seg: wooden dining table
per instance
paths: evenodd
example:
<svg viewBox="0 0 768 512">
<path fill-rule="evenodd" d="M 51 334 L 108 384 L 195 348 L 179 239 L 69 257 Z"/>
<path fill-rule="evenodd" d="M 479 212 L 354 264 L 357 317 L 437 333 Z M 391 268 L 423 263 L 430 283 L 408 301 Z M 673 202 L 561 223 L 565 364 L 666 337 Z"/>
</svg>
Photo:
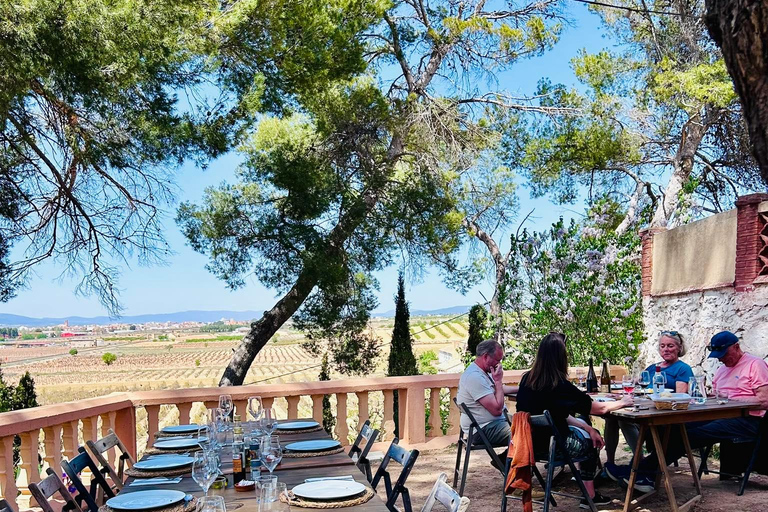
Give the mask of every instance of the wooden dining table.
<svg viewBox="0 0 768 512">
<path fill-rule="evenodd" d="M 633 494 L 640 457 L 634 457 L 623 511 L 628 512 L 658 492 L 661 481 L 663 479 L 669 502 L 671 512 L 685 512 L 701 499 L 702 493 L 697 471 L 685 425 L 686 423 L 739 417 L 746 416 L 750 410 L 760 409 L 760 402 L 756 400 L 731 400 L 726 403 L 719 403 L 714 399 L 708 399 L 705 404 L 690 404 L 688 409 L 668 410 L 657 410 L 650 399 L 637 399 L 635 404 L 643 408 L 624 408 L 610 413 L 623 420 L 636 423 L 640 429 L 637 445 L 634 453 L 642 453 L 643 444 L 647 434 L 651 435 L 660 470 L 657 474 L 654 490 L 646 493 L 633 500 Z M 679 428 L 691 471 L 693 483 L 697 494 L 679 507 L 677 503 L 665 457 L 665 451 L 672 428 Z M 664 432 L 660 432 L 660 427 L 665 427 Z"/>
<path fill-rule="evenodd" d="M 351 476 L 358 482 L 369 488 L 371 487 L 363 474 L 345 452 L 336 454 L 298 458 L 283 458 L 273 473 L 290 489 L 304 482 L 307 478 Z M 232 463 L 225 460 L 222 464 L 222 471 L 227 479 L 227 489 L 212 491 L 208 494 L 217 494 L 224 497 L 229 510 L 240 510 L 244 512 L 258 512 L 259 505 L 256 491 L 237 492 L 232 485 Z M 203 494 L 199 485 L 192 479 L 190 474 L 183 474 L 180 482 L 172 484 L 131 486 L 134 478 L 129 478 L 120 494 L 156 489 L 178 490 L 200 498 Z M 283 446 L 292 442 L 307 440 L 326 440 L 331 438 L 323 429 L 314 432 L 292 433 L 277 431 L 274 435 L 278 435 Z M 363 504 L 339 509 L 354 512 L 387 512 L 387 507 L 378 495 L 374 495 L 369 501 Z M 313 510 L 292 506 L 292 510 Z"/>
</svg>

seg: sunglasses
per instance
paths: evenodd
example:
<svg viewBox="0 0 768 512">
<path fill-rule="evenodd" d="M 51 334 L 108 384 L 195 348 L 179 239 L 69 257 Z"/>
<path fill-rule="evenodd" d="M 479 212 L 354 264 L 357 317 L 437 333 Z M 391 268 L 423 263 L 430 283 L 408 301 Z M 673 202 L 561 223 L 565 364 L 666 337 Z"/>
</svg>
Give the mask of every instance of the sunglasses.
<svg viewBox="0 0 768 512">
<path fill-rule="evenodd" d="M 659 336 L 666 336 L 679 337 L 679 332 L 677 331 L 668 330 L 664 330 L 659 332 Z"/>
<path fill-rule="evenodd" d="M 724 346 L 713 346 L 710 342 L 705 348 L 706 350 L 711 351 L 718 351 L 724 349 L 726 349 L 736 344 L 736 343 L 730 345 Z"/>
</svg>

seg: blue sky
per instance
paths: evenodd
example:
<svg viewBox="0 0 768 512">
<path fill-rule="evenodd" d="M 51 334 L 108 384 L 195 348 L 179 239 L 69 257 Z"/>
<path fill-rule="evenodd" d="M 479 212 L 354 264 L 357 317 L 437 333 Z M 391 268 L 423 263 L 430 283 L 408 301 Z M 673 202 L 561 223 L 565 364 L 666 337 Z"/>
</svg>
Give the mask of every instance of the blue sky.
<svg viewBox="0 0 768 512">
<path fill-rule="evenodd" d="M 165 220 L 167 241 L 175 252 L 164 266 L 144 267 L 134 264 L 124 268 L 120 279 L 121 299 L 126 315 L 194 310 L 262 310 L 272 307 L 277 295 L 252 279 L 242 290 L 230 291 L 204 268 L 208 258 L 191 250 L 174 222 L 172 209 Z M 531 94 L 541 77 L 549 77 L 553 83 L 574 84 L 569 61 L 581 48 L 593 53 L 611 44 L 603 36 L 598 17 L 588 12 L 586 6 L 573 2 L 566 5 L 575 20 L 574 25 L 567 27 L 555 48 L 541 57 L 521 62 L 500 77 L 499 86 L 514 93 Z M 62 266 L 50 261 L 38 266 L 26 289 L 21 289 L 15 298 L 0 306 L 0 312 L 35 317 L 97 316 L 107 314 L 96 298 L 75 296 L 74 290 L 78 281 L 67 278 L 59 279 Z M 481 302 L 490 297 L 492 287 L 487 282 L 463 296 L 445 286 L 436 270 L 430 269 L 421 281 L 408 283 L 406 294 L 412 309 L 433 309 Z M 215 161 L 204 171 L 189 164 L 182 167 L 178 175 L 179 200 L 199 201 L 205 187 L 232 180 L 238 161 L 236 155 L 228 155 Z M 519 191 L 521 217 L 535 207 L 535 213 L 526 225 L 530 229 L 544 229 L 561 216 L 569 218 L 583 213 L 583 206 L 556 206 L 544 198 L 532 199 L 524 186 Z M 396 291 L 397 267 L 382 270 L 376 276 L 380 283 L 379 312 L 394 308 L 392 298 Z M 21 248 L 17 247 L 14 255 L 18 256 Z"/>
</svg>

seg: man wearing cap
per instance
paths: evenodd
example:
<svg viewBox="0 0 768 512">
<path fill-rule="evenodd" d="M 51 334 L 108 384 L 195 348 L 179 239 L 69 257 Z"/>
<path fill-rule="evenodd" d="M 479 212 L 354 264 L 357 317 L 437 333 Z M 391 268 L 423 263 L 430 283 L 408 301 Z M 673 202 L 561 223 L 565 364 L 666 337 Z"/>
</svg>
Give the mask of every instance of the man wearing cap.
<svg viewBox="0 0 768 512">
<path fill-rule="evenodd" d="M 686 427 L 691 447 L 695 448 L 737 437 L 753 437 L 757 435 L 760 421 L 768 409 L 768 365 L 763 359 L 741 351 L 738 336 L 728 331 L 723 331 L 713 336 L 707 348 L 710 352 L 708 358 L 718 358 L 723 364 L 716 372 L 712 384 L 718 391 L 725 391 L 730 399 L 760 400 L 761 405 L 760 409 L 750 411 L 748 415 L 740 417 L 688 423 Z M 653 454 L 640 462 L 639 473 L 634 489 L 644 492 L 649 492 L 653 489 L 658 458 Z M 682 440 L 670 439 L 665 459 L 671 463 L 685 454 Z M 673 429 L 673 436 L 679 431 Z"/>
</svg>

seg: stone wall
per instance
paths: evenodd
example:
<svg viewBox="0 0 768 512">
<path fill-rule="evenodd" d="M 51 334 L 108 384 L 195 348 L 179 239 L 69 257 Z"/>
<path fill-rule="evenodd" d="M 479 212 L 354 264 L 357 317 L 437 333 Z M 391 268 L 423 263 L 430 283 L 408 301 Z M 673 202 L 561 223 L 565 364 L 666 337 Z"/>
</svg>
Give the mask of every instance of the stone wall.
<svg viewBox="0 0 768 512">
<path fill-rule="evenodd" d="M 645 332 L 647 341 L 640 349 L 639 361 L 645 366 L 660 360 L 656 347 L 659 332 L 663 330 L 677 330 L 683 335 L 688 352 L 682 359 L 699 372 L 707 374 L 709 384 L 716 368 L 721 364 L 717 359 L 707 359 L 708 353 L 705 348 L 712 335 L 722 330 L 730 330 L 740 337 L 743 350 L 768 360 L 768 284 L 756 284 L 752 290 L 739 292 L 732 287 L 684 294 L 654 297 L 649 295 L 643 298 Z"/>
</svg>

